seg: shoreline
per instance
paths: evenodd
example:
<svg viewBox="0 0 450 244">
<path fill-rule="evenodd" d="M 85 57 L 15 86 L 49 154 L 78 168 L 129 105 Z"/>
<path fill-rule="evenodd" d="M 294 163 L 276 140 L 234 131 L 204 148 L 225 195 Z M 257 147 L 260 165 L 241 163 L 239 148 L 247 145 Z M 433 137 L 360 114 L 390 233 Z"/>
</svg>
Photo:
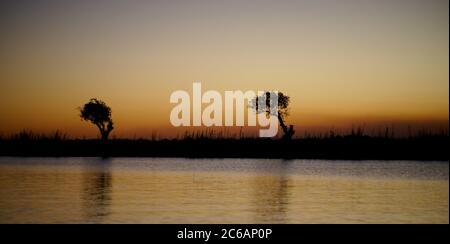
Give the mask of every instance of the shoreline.
<svg viewBox="0 0 450 244">
<path fill-rule="evenodd" d="M 118 139 L 105 142 L 98 140 L 6 140 L 0 141 L 0 156 L 13 157 L 155 157 L 178 158 L 232 158 L 305 159 L 344 160 L 408 160 L 431 161 L 450 161 L 447 151 L 448 145 L 448 137 L 441 137 L 397 139 L 372 137 L 349 137 L 310 139 L 297 139 L 289 141 L 266 139 L 194 139 L 172 140 L 136 140 Z"/>
</svg>

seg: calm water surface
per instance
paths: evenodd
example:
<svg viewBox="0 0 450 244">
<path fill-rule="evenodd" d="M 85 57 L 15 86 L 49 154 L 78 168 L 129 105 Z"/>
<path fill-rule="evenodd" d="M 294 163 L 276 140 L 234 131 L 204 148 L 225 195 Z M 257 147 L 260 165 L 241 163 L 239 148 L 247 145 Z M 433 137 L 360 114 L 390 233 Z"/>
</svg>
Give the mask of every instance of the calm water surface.
<svg viewBox="0 0 450 244">
<path fill-rule="evenodd" d="M 449 162 L 387 161 L 268 160 L 254 159 L 177 159 L 155 158 L 120 158 L 110 159 L 88 158 L 16 158 L 0 157 L 0 223 L 449 223 Z"/>
</svg>

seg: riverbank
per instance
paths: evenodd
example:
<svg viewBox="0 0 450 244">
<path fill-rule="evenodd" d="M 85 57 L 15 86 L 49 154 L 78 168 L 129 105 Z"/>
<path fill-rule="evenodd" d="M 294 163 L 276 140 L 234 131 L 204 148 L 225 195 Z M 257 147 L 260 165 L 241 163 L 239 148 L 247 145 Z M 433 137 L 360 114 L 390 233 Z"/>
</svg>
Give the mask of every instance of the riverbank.
<svg viewBox="0 0 450 244">
<path fill-rule="evenodd" d="M 204 138 L 192 139 L 188 138 L 180 140 L 137 140 L 117 139 L 104 142 L 97 140 L 81 140 L 77 139 L 69 140 L 33 139 L 0 140 L 0 156 L 42 157 L 169 157 L 204 158 L 275 158 L 298 159 L 332 159 L 355 160 L 431 160 L 448 161 L 448 136 L 436 136 L 405 138 L 392 138 L 361 136 L 341 136 L 343 137 L 313 138 L 297 139 L 289 141 L 256 138 L 238 139 L 210 139 Z"/>
</svg>

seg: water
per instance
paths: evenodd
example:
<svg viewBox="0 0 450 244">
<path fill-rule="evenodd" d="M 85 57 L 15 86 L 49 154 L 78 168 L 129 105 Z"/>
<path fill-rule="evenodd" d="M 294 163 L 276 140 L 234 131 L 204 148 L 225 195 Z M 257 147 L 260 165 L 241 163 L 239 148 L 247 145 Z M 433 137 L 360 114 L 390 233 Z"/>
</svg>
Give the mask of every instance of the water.
<svg viewBox="0 0 450 244">
<path fill-rule="evenodd" d="M 177 159 L 155 158 L 120 158 L 110 159 L 88 158 L 16 158 L 0 157 L 0 223 L 449 223 L 449 162 L 383 161 L 270 160 L 252 159 Z"/>
</svg>

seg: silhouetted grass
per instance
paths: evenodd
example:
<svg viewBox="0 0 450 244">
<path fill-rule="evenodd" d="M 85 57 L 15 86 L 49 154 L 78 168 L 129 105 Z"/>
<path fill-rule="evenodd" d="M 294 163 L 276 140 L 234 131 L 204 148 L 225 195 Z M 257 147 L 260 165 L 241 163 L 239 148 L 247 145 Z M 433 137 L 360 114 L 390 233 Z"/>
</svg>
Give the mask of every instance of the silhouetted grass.
<svg viewBox="0 0 450 244">
<path fill-rule="evenodd" d="M 7 156 L 53 156 L 57 157 L 68 156 L 134 157 L 166 157 L 229 158 L 239 157 L 244 158 L 292 158 L 315 159 L 353 159 L 360 160 L 369 159 L 392 160 L 443 160 L 448 161 L 448 130 L 437 131 L 421 130 L 416 133 L 403 136 L 397 136 L 388 129 L 375 135 L 369 135 L 360 128 L 356 128 L 347 133 L 342 133 L 332 130 L 326 133 L 304 133 L 302 137 L 288 141 L 276 139 L 259 138 L 238 133 L 208 130 L 187 133 L 174 139 L 158 139 L 156 133 L 149 139 L 112 139 L 106 142 L 94 139 L 72 139 L 67 135 L 58 131 L 47 135 L 25 130 L 10 136 L 4 136 L 0 138 L 0 155 Z"/>
<path fill-rule="evenodd" d="M 49 134 L 40 133 L 36 133 L 30 130 L 23 130 L 19 132 L 8 137 L 0 137 L 0 140 L 15 141 L 60 141 L 67 140 L 69 139 L 68 135 L 57 130 Z"/>
</svg>

